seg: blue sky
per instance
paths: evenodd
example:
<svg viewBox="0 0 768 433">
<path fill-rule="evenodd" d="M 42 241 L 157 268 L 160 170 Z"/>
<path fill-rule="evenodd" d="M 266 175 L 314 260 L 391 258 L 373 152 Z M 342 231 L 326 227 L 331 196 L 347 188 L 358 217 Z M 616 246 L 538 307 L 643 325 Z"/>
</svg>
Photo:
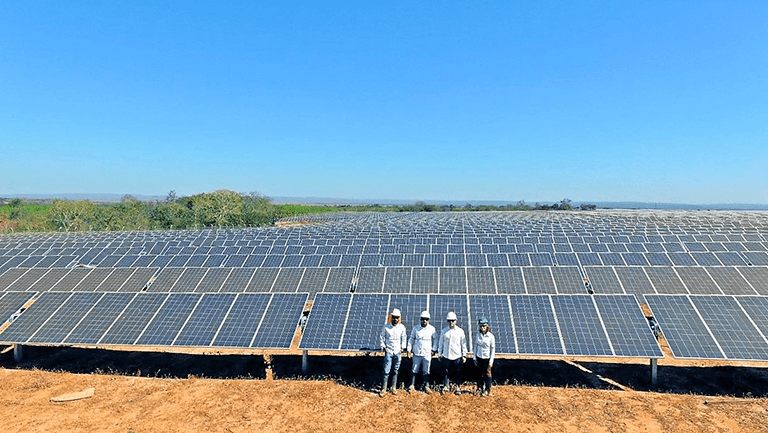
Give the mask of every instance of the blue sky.
<svg viewBox="0 0 768 433">
<path fill-rule="evenodd" d="M 768 204 L 768 1 L 532 2 L 313 2 L 15 1 L 0 2 L 0 147 L 4 156 L 0 172 L 0 193 L 104 193 L 164 195 L 173 188 L 180 196 L 221 189 L 280 196 L 364 199 L 556 201 L 566 197 L 576 201 L 627 201 Z"/>
</svg>

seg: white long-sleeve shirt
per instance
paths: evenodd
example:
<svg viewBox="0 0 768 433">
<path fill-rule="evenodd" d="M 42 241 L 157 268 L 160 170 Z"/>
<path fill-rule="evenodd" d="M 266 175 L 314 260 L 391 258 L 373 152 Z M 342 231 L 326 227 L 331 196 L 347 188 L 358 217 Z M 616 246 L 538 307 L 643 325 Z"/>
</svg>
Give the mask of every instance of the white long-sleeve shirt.
<svg viewBox="0 0 768 433">
<path fill-rule="evenodd" d="M 457 325 L 455 328 L 446 327 L 442 331 L 439 341 L 438 353 L 443 357 L 449 360 L 454 360 L 462 357 L 466 357 L 467 351 L 466 336 L 464 330 Z"/>
<path fill-rule="evenodd" d="M 382 329 L 380 336 L 380 345 L 387 353 L 400 353 L 407 345 L 407 332 L 405 327 L 401 322 L 394 326 L 390 323 L 387 323 Z"/>
<path fill-rule="evenodd" d="M 415 356 L 431 357 L 433 350 L 437 351 L 437 332 L 433 325 L 428 324 L 427 326 L 423 327 L 419 324 L 412 329 L 408 343 L 408 351 L 412 351 Z"/>
<path fill-rule="evenodd" d="M 485 334 L 480 332 L 476 332 L 474 340 L 474 356 L 477 358 L 490 359 L 489 365 L 493 364 L 495 357 L 496 348 L 495 337 L 490 331 Z"/>
</svg>

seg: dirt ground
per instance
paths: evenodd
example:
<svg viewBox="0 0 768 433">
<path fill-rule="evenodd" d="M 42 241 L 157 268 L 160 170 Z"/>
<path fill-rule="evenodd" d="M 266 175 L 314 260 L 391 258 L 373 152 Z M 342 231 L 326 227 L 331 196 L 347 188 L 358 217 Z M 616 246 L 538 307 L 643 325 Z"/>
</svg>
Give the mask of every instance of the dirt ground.
<svg viewBox="0 0 768 433">
<path fill-rule="evenodd" d="M 462 396 L 401 392 L 381 398 L 376 394 L 381 357 L 373 355 L 332 356 L 310 354 L 308 374 L 301 375 L 301 354 L 270 355 L 246 354 L 186 354 L 93 349 L 25 347 L 22 363 L 16 363 L 9 347 L 0 354 L 0 416 L 2 432 L 173 432 L 180 431 L 251 432 L 293 431 L 335 432 L 344 430 L 430 432 L 472 431 L 575 432 L 768 432 L 768 369 L 763 365 L 736 366 L 725 363 L 684 362 L 667 358 L 659 361 L 657 386 L 651 386 L 648 360 L 579 360 L 499 359 L 494 366 L 495 386 L 491 397 L 472 396 L 473 384 L 466 382 Z M 93 397 L 62 403 L 51 402 L 51 398 L 94 387 Z M 411 361 L 405 359 L 401 368 L 401 382 L 405 377 Z"/>
</svg>

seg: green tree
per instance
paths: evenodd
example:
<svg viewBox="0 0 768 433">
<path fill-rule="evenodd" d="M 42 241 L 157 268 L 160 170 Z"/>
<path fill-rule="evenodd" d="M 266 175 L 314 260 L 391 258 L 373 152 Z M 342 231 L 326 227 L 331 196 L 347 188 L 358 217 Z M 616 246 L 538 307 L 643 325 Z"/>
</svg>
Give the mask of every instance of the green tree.
<svg viewBox="0 0 768 433">
<path fill-rule="evenodd" d="M 52 205 L 49 214 L 49 218 L 55 229 L 65 231 L 79 231 L 92 230 L 98 208 L 95 204 L 88 201 L 69 201 L 57 199 L 52 201 Z"/>
</svg>

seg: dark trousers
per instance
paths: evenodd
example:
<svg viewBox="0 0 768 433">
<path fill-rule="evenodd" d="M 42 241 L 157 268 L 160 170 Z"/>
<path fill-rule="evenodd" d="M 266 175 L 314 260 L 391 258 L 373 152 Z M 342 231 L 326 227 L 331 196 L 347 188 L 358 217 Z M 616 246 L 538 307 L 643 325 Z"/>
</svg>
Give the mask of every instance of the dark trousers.
<svg viewBox="0 0 768 433">
<path fill-rule="evenodd" d="M 491 387 L 492 377 L 491 366 L 489 365 L 490 359 L 477 358 L 477 367 L 478 371 L 477 384 L 477 389 L 482 390 L 484 386 L 486 390 L 490 392 Z"/>
<path fill-rule="evenodd" d="M 446 358 L 442 358 L 442 364 L 444 371 L 444 384 L 447 385 L 452 382 L 457 384 L 461 384 L 461 363 L 462 359 L 458 358 L 454 360 L 449 360 Z"/>
</svg>

